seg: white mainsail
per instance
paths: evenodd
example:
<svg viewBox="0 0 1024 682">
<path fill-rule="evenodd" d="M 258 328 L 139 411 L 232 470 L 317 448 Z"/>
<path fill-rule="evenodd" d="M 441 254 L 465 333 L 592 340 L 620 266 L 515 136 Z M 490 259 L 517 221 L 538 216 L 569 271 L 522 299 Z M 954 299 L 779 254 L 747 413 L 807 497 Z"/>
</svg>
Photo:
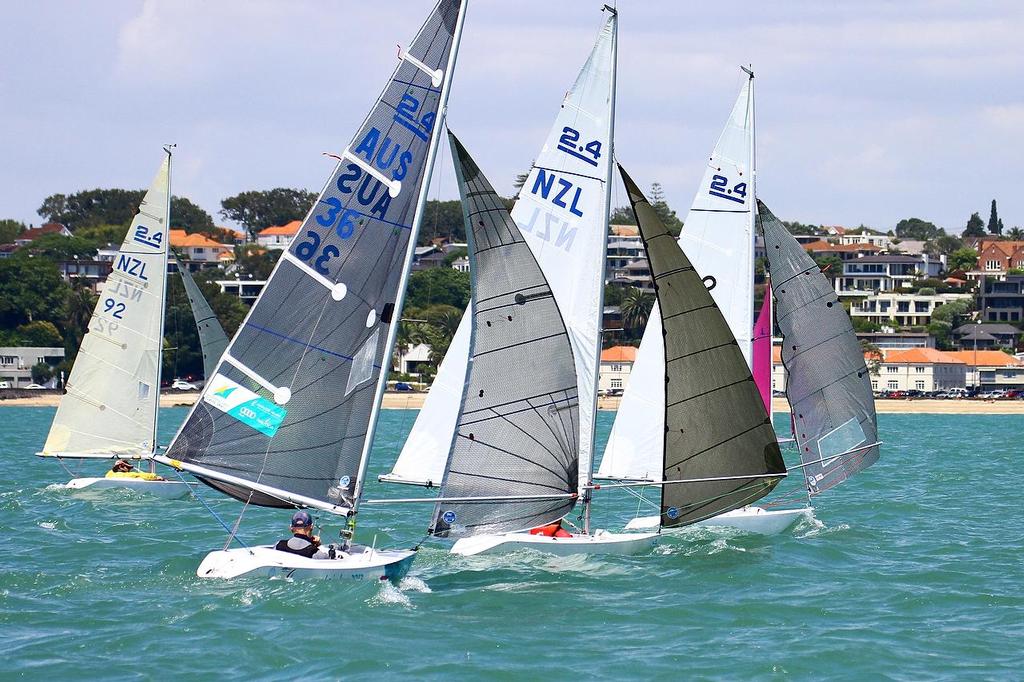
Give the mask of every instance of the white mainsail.
<svg viewBox="0 0 1024 682">
<path fill-rule="evenodd" d="M 613 131 L 615 57 L 617 17 L 613 11 L 607 18 L 588 59 L 565 98 L 553 126 L 529 174 L 511 214 L 530 247 L 550 285 L 569 330 L 579 384 L 580 452 L 579 485 L 589 484 L 593 453 L 598 361 L 601 345 L 601 318 Z M 463 384 L 466 379 L 470 340 L 470 315 L 466 313 L 442 363 L 431 390 L 391 474 L 381 480 L 423 485 L 440 483 L 458 416 Z"/>
<path fill-rule="evenodd" d="M 164 308 L 169 235 L 168 230 L 170 194 L 170 154 L 169 149 L 129 228 L 98 300 L 41 455 L 67 457 L 150 457 L 155 448 L 163 338 Z"/>
<path fill-rule="evenodd" d="M 755 193 L 754 182 L 754 123 L 753 74 L 748 74 L 725 127 L 710 157 L 699 189 L 688 214 L 678 241 L 714 298 L 749 365 L 752 357 Z M 596 477 L 612 479 L 661 480 L 661 445 L 664 435 L 665 409 L 664 367 L 665 363 L 660 314 L 655 302 Z"/>
</svg>

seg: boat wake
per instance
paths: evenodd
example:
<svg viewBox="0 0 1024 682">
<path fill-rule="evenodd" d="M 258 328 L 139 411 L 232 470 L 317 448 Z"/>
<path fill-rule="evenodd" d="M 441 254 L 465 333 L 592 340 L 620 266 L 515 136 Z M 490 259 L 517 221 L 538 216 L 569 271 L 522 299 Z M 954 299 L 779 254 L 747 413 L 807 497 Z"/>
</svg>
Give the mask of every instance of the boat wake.
<svg viewBox="0 0 1024 682">
<path fill-rule="evenodd" d="M 411 609 L 415 608 L 410 598 L 405 593 L 402 586 L 397 586 L 389 581 L 381 581 L 379 589 L 376 594 L 365 601 L 370 606 L 390 606 L 395 605 Z"/>
</svg>

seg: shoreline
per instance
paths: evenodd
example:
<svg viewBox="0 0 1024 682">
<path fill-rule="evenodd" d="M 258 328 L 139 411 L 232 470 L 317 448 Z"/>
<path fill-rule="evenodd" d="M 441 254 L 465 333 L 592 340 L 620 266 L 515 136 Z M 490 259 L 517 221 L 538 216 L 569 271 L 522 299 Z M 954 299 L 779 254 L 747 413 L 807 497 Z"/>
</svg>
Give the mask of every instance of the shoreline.
<svg viewBox="0 0 1024 682">
<path fill-rule="evenodd" d="M 923 400 L 875 400 L 876 411 L 880 414 L 1024 414 L 1024 400 L 983 401 L 979 400 Z M 420 409 L 427 397 L 427 393 L 397 393 L 389 392 L 384 395 L 382 407 L 386 409 Z M 0 407 L 10 406 L 33 407 L 57 407 L 60 398 L 60 394 L 48 392 L 37 396 L 0 399 Z M 160 407 L 190 407 L 198 398 L 199 393 L 175 393 L 160 395 Z M 620 397 L 601 397 L 597 403 L 600 410 L 617 410 L 620 401 Z M 789 406 L 784 398 L 773 398 L 772 404 L 773 412 L 789 413 Z"/>
</svg>

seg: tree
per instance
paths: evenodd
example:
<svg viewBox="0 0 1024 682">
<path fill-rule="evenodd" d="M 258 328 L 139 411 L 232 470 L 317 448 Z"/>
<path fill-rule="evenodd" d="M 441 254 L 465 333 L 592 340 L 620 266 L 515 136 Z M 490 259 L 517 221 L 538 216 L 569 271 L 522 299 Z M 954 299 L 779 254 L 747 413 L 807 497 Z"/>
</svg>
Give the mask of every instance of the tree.
<svg viewBox="0 0 1024 682">
<path fill-rule="evenodd" d="M 645 292 L 638 288 L 632 287 L 625 294 L 621 303 L 621 309 L 624 327 L 640 331 L 645 327 L 651 312 L 655 299 L 654 294 Z"/>
<path fill-rule="evenodd" d="M 60 320 L 64 313 L 64 304 L 68 289 L 55 264 L 43 258 L 8 258 L 0 260 L 0 328 L 11 328 L 37 319 L 48 320 Z"/>
<path fill-rule="evenodd" d="M 631 207 L 627 206 L 613 209 L 609 218 L 609 223 L 616 225 L 636 225 L 636 221 L 635 216 Z"/>
<path fill-rule="evenodd" d="M 86 190 L 71 195 L 55 194 L 45 198 L 37 213 L 50 221 L 64 223 L 72 232 L 82 228 L 101 226 L 127 226 L 133 219 L 145 194 L 146 190 L 127 190 L 115 188 Z M 186 198 L 171 197 L 171 226 L 183 227 L 189 232 L 208 232 L 214 229 L 212 217 Z"/>
<path fill-rule="evenodd" d="M 18 257 L 40 256 L 55 262 L 67 260 L 89 260 L 96 256 L 98 249 L 98 245 L 94 240 L 83 238 L 78 236 L 66 237 L 58 233 L 51 233 L 43 235 L 16 252 Z"/>
<path fill-rule="evenodd" d="M 955 251 L 964 247 L 964 243 L 962 239 L 958 237 L 949 235 L 942 235 L 926 243 L 925 248 L 926 252 L 933 256 L 944 255 L 948 255 Z"/>
<path fill-rule="evenodd" d="M 197 233 L 213 234 L 218 232 L 211 215 L 186 198 L 174 196 L 171 200 L 170 211 L 170 227 L 184 229 L 188 234 Z"/>
<path fill-rule="evenodd" d="M 991 203 L 990 216 L 987 227 L 988 231 L 992 234 L 997 235 L 1001 235 L 1002 229 L 1002 224 L 998 217 L 996 200 L 994 198 Z"/>
<path fill-rule="evenodd" d="M 432 305 L 448 305 L 463 311 L 466 307 L 470 297 L 470 280 L 469 273 L 462 272 L 449 268 L 430 268 L 413 273 L 410 275 L 406 301 L 406 305 L 412 308 L 425 308 Z"/>
<path fill-rule="evenodd" d="M 978 212 L 974 212 L 969 219 L 965 228 L 962 234 L 963 238 L 972 237 L 985 237 L 985 225 Z"/>
<path fill-rule="evenodd" d="M 460 248 L 453 248 L 446 252 L 442 263 L 447 267 L 451 267 L 454 261 L 467 256 L 468 252 L 466 248 L 458 247 Z"/>
<path fill-rule="evenodd" d="M 517 174 L 514 181 L 513 186 L 516 191 L 516 196 L 518 197 L 519 192 L 526 182 L 529 176 L 530 170 L 529 168 L 526 172 Z M 534 159 L 531 163 L 531 170 L 535 161 Z"/>
<path fill-rule="evenodd" d="M 832 281 L 837 277 L 842 275 L 843 263 L 841 259 L 832 255 L 815 258 L 815 262 L 825 277 Z"/>
<path fill-rule="evenodd" d="M 861 351 L 865 357 L 865 361 L 869 374 L 876 376 L 879 374 L 881 363 L 884 357 L 880 347 L 865 340 L 860 340 Z"/>
<path fill-rule="evenodd" d="M 823 227 L 809 224 L 803 224 L 797 221 L 782 221 L 782 223 L 791 234 L 796 235 L 816 235 L 823 236 L 827 234 L 827 231 Z"/>
<path fill-rule="evenodd" d="M 290 188 L 275 188 L 270 190 L 248 191 L 221 200 L 222 209 L 219 213 L 223 217 L 244 226 L 254 240 L 256 233 L 265 228 L 276 225 L 284 225 L 292 221 L 304 219 L 317 198 L 317 194 L 306 190 Z"/>
<path fill-rule="evenodd" d="M 236 273 L 240 278 L 260 280 L 264 280 L 268 278 L 282 252 L 278 250 L 268 250 L 252 244 L 236 247 L 235 259 Z"/>
<path fill-rule="evenodd" d="M 682 221 L 678 218 L 675 211 L 670 208 L 665 200 L 662 188 L 659 182 L 654 182 L 651 187 L 649 203 L 656 213 L 670 234 L 674 236 L 678 236 L 682 229 L 683 225 Z"/>
<path fill-rule="evenodd" d="M 102 246 L 109 244 L 114 244 L 119 245 L 123 243 L 128 229 L 128 224 L 123 225 L 99 225 L 80 228 L 76 230 L 74 236 L 91 240 L 95 243 Z"/>
<path fill-rule="evenodd" d="M 53 323 L 48 321 L 38 320 L 19 326 L 16 331 L 22 346 L 33 347 L 62 347 L 64 342 L 63 338 Z"/>
<path fill-rule="evenodd" d="M 25 224 L 15 220 L 9 219 L 2 219 L 0 222 L 0 244 L 7 244 L 13 242 L 18 235 L 26 229 Z"/>
<path fill-rule="evenodd" d="M 72 361 L 77 353 L 89 324 L 96 304 L 96 297 L 87 284 L 76 279 L 69 290 L 66 301 L 64 324 L 65 334 L 65 348 L 66 358 Z"/>
<path fill-rule="evenodd" d="M 942 230 L 931 222 L 912 217 L 898 222 L 895 228 L 895 236 L 901 239 L 926 240 L 935 239 L 945 234 Z"/>
<path fill-rule="evenodd" d="M 440 201 L 436 200 L 429 200 L 426 205 L 417 245 L 423 246 L 431 244 L 434 238 L 443 237 L 452 242 L 466 242 L 466 236 L 464 220 L 461 202 L 457 200 Z"/>
<path fill-rule="evenodd" d="M 52 379 L 54 372 L 50 366 L 44 362 L 40 362 L 32 366 L 31 373 L 32 381 L 39 384 L 44 384 Z"/>
<path fill-rule="evenodd" d="M 961 248 L 949 254 L 947 260 L 947 267 L 949 271 L 960 270 L 967 271 L 972 269 L 976 266 L 978 259 L 978 252 L 970 248 Z"/>
<path fill-rule="evenodd" d="M 624 293 L 623 288 L 612 284 L 606 284 L 604 288 L 604 304 L 607 306 L 620 306 L 624 298 Z"/>
</svg>

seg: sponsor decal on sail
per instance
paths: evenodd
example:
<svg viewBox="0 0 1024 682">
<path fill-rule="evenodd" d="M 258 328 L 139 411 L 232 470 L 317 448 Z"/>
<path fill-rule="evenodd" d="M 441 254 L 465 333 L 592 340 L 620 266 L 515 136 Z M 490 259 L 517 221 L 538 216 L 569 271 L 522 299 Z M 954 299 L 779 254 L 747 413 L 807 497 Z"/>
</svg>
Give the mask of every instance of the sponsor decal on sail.
<svg viewBox="0 0 1024 682">
<path fill-rule="evenodd" d="M 203 399 L 212 406 L 267 436 L 273 437 L 286 416 L 286 409 L 262 397 L 221 374 L 216 374 L 210 391 L 206 392 Z"/>
</svg>

